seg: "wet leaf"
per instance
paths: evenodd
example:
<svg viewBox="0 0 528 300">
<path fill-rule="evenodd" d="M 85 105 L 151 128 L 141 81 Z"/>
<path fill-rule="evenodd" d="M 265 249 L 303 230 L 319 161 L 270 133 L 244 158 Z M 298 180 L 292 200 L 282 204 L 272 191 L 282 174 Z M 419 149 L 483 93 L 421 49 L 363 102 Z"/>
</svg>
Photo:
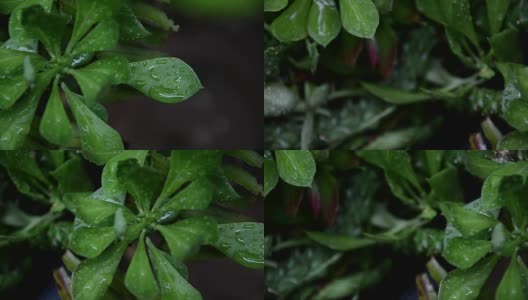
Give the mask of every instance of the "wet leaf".
<svg viewBox="0 0 528 300">
<path fill-rule="evenodd" d="M 159 58 L 130 63 L 130 69 L 131 75 L 128 84 L 140 91 L 144 94 L 156 100 L 167 103 L 176 103 L 186 100 L 203 88 L 197 76 L 190 66 L 178 58 L 166 57 L 164 58 Z"/>
<path fill-rule="evenodd" d="M 227 256 L 243 266 L 251 268 L 263 268 L 264 264 L 264 224 L 260 223 L 254 223 L 247 222 L 243 223 L 218 224 L 218 238 L 214 244 L 214 246 Z"/>
<path fill-rule="evenodd" d="M 150 263 L 145 245 L 145 233 L 142 233 L 139 239 L 138 245 L 136 248 L 135 253 L 129 266 L 124 281 L 125 285 L 130 292 L 140 299 L 155 299 L 160 293 L 158 284 L 156 280 L 152 269 L 151 268 Z"/>
</svg>

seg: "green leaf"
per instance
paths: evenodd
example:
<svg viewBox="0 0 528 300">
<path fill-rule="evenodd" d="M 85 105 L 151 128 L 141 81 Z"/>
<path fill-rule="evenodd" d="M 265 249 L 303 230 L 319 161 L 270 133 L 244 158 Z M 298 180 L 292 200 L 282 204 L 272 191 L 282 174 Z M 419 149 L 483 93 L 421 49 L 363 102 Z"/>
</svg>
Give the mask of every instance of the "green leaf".
<svg viewBox="0 0 528 300">
<path fill-rule="evenodd" d="M 358 37 L 370 39 L 374 37 L 377 28 L 379 24 L 379 15 L 375 4 L 370 0 L 340 0 L 341 19 L 345 30 L 351 34 Z"/>
<path fill-rule="evenodd" d="M 202 85 L 192 68 L 180 59 L 171 57 L 164 57 L 130 63 L 131 75 L 128 84 L 148 96 L 156 100 L 167 103 L 176 103 L 186 100 L 202 89 Z"/>
<path fill-rule="evenodd" d="M 74 57 L 81 54 L 85 53 L 96 52 L 114 49 L 117 46 L 119 37 L 119 26 L 117 22 L 112 18 L 107 18 L 102 21 L 81 40 L 72 51 L 71 56 Z"/>
<path fill-rule="evenodd" d="M 90 225 L 96 225 L 106 220 L 114 215 L 117 209 L 122 208 L 123 196 L 116 198 L 106 195 L 102 189 L 100 189 L 87 197 L 82 197 L 82 196 L 63 199 L 68 207 L 72 210 L 74 214 L 84 222 Z"/>
<path fill-rule="evenodd" d="M 306 150 L 276 150 L 275 153 L 278 173 L 283 180 L 288 183 L 296 186 L 311 187 L 316 170 L 316 165 L 312 154 Z"/>
<path fill-rule="evenodd" d="M 494 227 L 497 223 L 496 219 L 483 213 L 465 208 L 463 204 L 450 202 L 443 202 L 439 204 L 442 212 L 448 221 L 450 223 L 465 236 L 472 236 L 484 230 Z"/>
<path fill-rule="evenodd" d="M 243 161 L 250 166 L 257 168 L 261 168 L 263 164 L 264 160 L 262 156 L 257 152 L 252 150 L 230 150 L 225 152 L 228 155 L 236 158 L 242 161 Z"/>
<path fill-rule="evenodd" d="M 3 91 L 0 95 L 0 109 L 4 110 L 9 108 L 13 106 L 21 97 L 27 89 L 29 87 L 21 74 L 20 76 L 16 76 L 12 77 L 2 78 L 0 82 L 0 89 Z"/>
<path fill-rule="evenodd" d="M 193 181 L 187 186 L 164 204 L 161 208 L 165 211 L 169 211 L 190 210 L 195 210 L 206 209 L 209 205 L 212 200 L 214 187 L 210 180 L 204 177 L 205 178 L 199 178 Z"/>
<path fill-rule="evenodd" d="M 361 238 L 326 232 L 306 231 L 307 236 L 318 243 L 337 251 L 349 251 L 353 250 L 358 249 L 372 245 L 376 243 L 376 241 L 368 238 Z"/>
<path fill-rule="evenodd" d="M 19 70 L 22 66 L 26 57 L 30 58 L 33 65 L 42 65 L 45 61 L 41 56 L 26 52 L 22 51 L 10 50 L 11 49 L 0 48 L 0 76 L 14 75 L 10 74 L 17 70 Z M 6 77 L 2 80 L 7 79 Z"/>
<path fill-rule="evenodd" d="M 456 168 L 451 166 L 433 175 L 427 180 L 431 187 L 432 194 L 437 200 L 441 201 L 464 202 L 464 196 L 458 173 Z"/>
<path fill-rule="evenodd" d="M 68 247 L 74 252 L 79 255 L 89 258 L 93 258 L 99 255 L 113 242 L 116 237 L 113 227 L 97 227 L 93 228 L 87 227 L 82 227 L 74 230 L 71 239 L 70 243 Z"/>
<path fill-rule="evenodd" d="M 500 168 L 496 170 L 490 175 L 485 180 L 482 188 L 481 199 L 482 204 L 486 209 L 499 208 L 505 205 L 501 199 L 500 193 L 500 189 L 502 182 L 505 178 L 515 176 L 521 177 L 522 181 L 526 183 L 526 179 L 528 176 L 528 162 L 524 161 L 515 163 L 509 164 L 504 165 Z"/>
<path fill-rule="evenodd" d="M 515 131 L 511 133 L 506 135 L 500 140 L 498 145 L 497 146 L 497 150 L 528 150 L 528 133 L 523 133 Z M 498 163 L 495 164 L 499 165 Z"/>
<path fill-rule="evenodd" d="M 126 274 L 124 283 L 128 290 L 139 299 L 156 299 L 160 292 L 158 284 L 156 280 L 152 269 L 151 268 L 145 245 L 145 235 L 144 231 L 141 235 L 132 260 L 129 266 Z"/>
<path fill-rule="evenodd" d="M 122 166 L 119 170 L 119 180 L 135 201 L 136 206 L 140 212 L 148 212 L 157 196 L 158 196 L 161 190 L 163 182 L 163 175 L 156 169 L 149 167 L 141 167 L 137 164 L 133 163 L 129 163 Z"/>
<path fill-rule="evenodd" d="M 497 59 L 502 62 L 522 63 L 523 59 L 523 55 L 520 44 L 519 32 L 515 29 L 510 28 L 503 31 L 494 35 L 489 39 L 490 45 Z"/>
<path fill-rule="evenodd" d="M 147 243 L 149 254 L 157 279 L 160 284 L 161 300 L 201 300 L 202 298 L 199 292 L 190 285 L 174 267 L 168 259 L 163 254 L 163 252 L 157 249 L 147 237 Z"/>
<path fill-rule="evenodd" d="M 456 237 L 449 240 L 445 246 L 442 255 L 449 263 L 460 269 L 467 269 L 471 267 L 490 252 L 492 245 L 490 241 L 471 239 L 467 239 Z"/>
<path fill-rule="evenodd" d="M 158 201 L 165 201 L 185 183 L 210 174 L 217 170 L 221 163 L 222 157 L 222 153 L 218 151 L 195 151 L 175 150 L 171 152 L 170 163 L 170 169 L 164 186 Z"/>
<path fill-rule="evenodd" d="M 227 256 L 234 260 L 238 263 L 246 267 L 253 268 L 263 268 L 264 264 L 264 224 L 260 223 L 254 223 L 247 222 L 243 223 L 218 224 L 218 238 L 214 244 L 214 246 Z"/>
<path fill-rule="evenodd" d="M 135 160 L 138 165 L 143 166 L 146 158 L 148 154 L 148 150 L 124 150 L 126 151 L 121 151 L 111 158 L 105 165 L 102 173 L 101 178 L 102 187 L 105 193 L 112 196 L 120 194 L 125 193 L 126 189 L 124 185 L 120 181 L 118 177 L 118 172 L 120 165 L 129 160 Z"/>
<path fill-rule="evenodd" d="M 484 151 L 464 151 L 464 161 L 467 171 L 473 175 L 483 179 L 487 178 L 491 174 L 496 170 L 502 166 L 502 164 L 493 160 L 486 158 L 484 155 L 489 154 Z"/>
<path fill-rule="evenodd" d="M 84 104 L 80 97 L 69 90 L 67 86 L 64 83 L 62 87 L 64 90 L 77 124 L 80 129 L 80 135 L 81 143 L 84 155 L 90 160 L 97 164 L 103 164 L 110 160 L 117 152 L 123 150 L 124 147 L 120 135 L 97 116 Z"/>
<path fill-rule="evenodd" d="M 28 93 L 16 103 L 8 109 L 4 110 L 0 110 L 0 150 L 13 150 L 19 148 L 23 145 L 30 130 L 31 126 L 39 100 L 46 87 L 55 75 L 54 70 L 40 74 L 37 78 L 36 87 Z"/>
<path fill-rule="evenodd" d="M 59 81 L 57 77 L 54 82 L 50 96 L 40 123 L 39 131 L 42 137 L 44 137 L 50 143 L 61 146 L 61 145 L 66 146 L 70 143 L 73 137 L 73 128 L 66 113 L 59 90 L 58 83 Z"/>
<path fill-rule="evenodd" d="M 102 90 L 109 85 L 115 85 L 125 83 L 127 82 L 130 75 L 130 71 L 128 62 L 126 58 L 119 56 L 114 56 L 99 60 L 81 69 L 70 69 L 69 71 L 76 79 L 80 86 L 87 104 L 90 104 L 96 101 Z"/>
<path fill-rule="evenodd" d="M 264 196 L 267 196 L 269 192 L 273 190 L 278 182 L 279 178 L 279 173 L 278 175 L 277 167 L 275 161 L 271 158 L 265 158 L 264 163 Z"/>
<path fill-rule="evenodd" d="M 445 152 L 445 150 L 426 150 L 424 152 L 427 168 L 430 176 L 431 175 L 432 176 L 440 171 L 441 169 L 442 164 Z"/>
<path fill-rule="evenodd" d="M 185 219 L 169 226 L 159 225 L 156 227 L 163 236 L 168 245 L 172 255 L 177 260 L 181 261 L 185 258 L 201 245 L 213 243 L 217 239 L 218 233 L 214 219 L 207 217 L 195 217 L 191 218 Z"/>
<path fill-rule="evenodd" d="M 431 0 L 416 0 L 416 7 L 428 17 L 444 25 L 450 29 L 458 32 L 466 36 L 478 49 L 479 45 L 473 22 L 470 9 L 470 4 L 469 0 L 447 0 L 443 1 Z"/>
<path fill-rule="evenodd" d="M 45 47 L 52 57 L 59 57 L 62 53 L 61 49 L 62 45 L 62 41 L 68 20 L 65 16 L 58 16 L 60 15 L 46 13 L 42 6 L 33 6 L 24 10 L 22 17 L 22 22 L 28 33 L 34 36 L 43 43 Z"/>
<path fill-rule="evenodd" d="M 380 98 L 389 103 L 400 105 L 414 103 L 431 100 L 432 99 L 431 95 L 423 93 L 414 92 L 410 92 L 386 86 L 379 85 L 368 83 L 363 82 L 362 86 L 374 95 Z"/>
<path fill-rule="evenodd" d="M 222 168 L 225 176 L 231 181 L 243 187 L 253 194 L 256 195 L 260 195 L 262 192 L 262 186 L 258 182 L 256 178 L 250 173 L 242 168 L 236 166 L 230 165 L 224 165 Z"/>
<path fill-rule="evenodd" d="M 491 273 L 498 260 L 498 256 L 491 256 L 482 260 L 469 269 L 463 270 L 459 269 L 451 272 L 444 278 L 440 285 L 438 297 L 439 300 L 454 300 L 458 299 L 463 300 L 472 300 L 477 298 L 482 287 Z"/>
<path fill-rule="evenodd" d="M 337 37 L 341 29 L 341 21 L 339 13 L 334 0 L 314 0 L 308 18 L 307 29 L 308 35 L 319 44 L 325 47 L 333 40 Z"/>
<path fill-rule="evenodd" d="M 264 11 L 273 12 L 279 11 L 285 8 L 288 4 L 288 0 L 264 0 Z"/>
<path fill-rule="evenodd" d="M 127 242 L 122 242 L 109 248 L 100 255 L 94 258 L 83 261 L 76 269 L 73 274 L 72 285 L 72 290 L 74 299 L 79 300 L 97 300 L 103 298 L 112 282 L 113 277 L 127 246 Z"/>
<path fill-rule="evenodd" d="M 487 12 L 490 31 L 492 36 L 501 30 L 503 21 L 505 17 L 511 2 L 511 0 L 486 0 Z"/>
<path fill-rule="evenodd" d="M 120 10 L 116 13 L 115 17 L 119 24 L 119 38 L 122 40 L 137 40 L 145 38 L 151 35 L 151 34 L 141 23 L 134 12 L 129 5 L 126 4 L 121 6 Z"/>
<path fill-rule="evenodd" d="M 78 157 L 73 157 L 62 164 L 50 173 L 53 177 L 58 183 L 59 189 L 62 193 L 81 192 L 87 192 L 92 190 L 92 184 L 90 178 L 86 172 L 83 167 L 83 161 Z"/>
<path fill-rule="evenodd" d="M 398 175 L 404 178 L 414 185 L 416 188 L 421 189 L 418 179 L 411 164 L 411 160 L 409 154 L 405 151 L 401 150 L 391 151 L 370 151 L 356 151 L 357 155 L 369 163 L 381 168 L 387 171 L 393 172 Z"/>
<path fill-rule="evenodd" d="M 75 21 L 67 53 L 69 53 L 80 39 L 97 23 L 113 15 L 123 4 L 123 0 L 76 0 L 76 14 Z"/>
<path fill-rule="evenodd" d="M 495 299 L 522 300 L 527 298 L 527 294 L 525 289 L 526 285 L 526 279 L 523 275 L 521 269 L 519 261 L 523 259 L 516 254 L 511 257 L 510 263 L 496 291 Z"/>
<path fill-rule="evenodd" d="M 292 42 L 304 39 L 307 35 L 306 26 L 310 9 L 310 4 L 313 2 L 309 0 L 295 0 L 282 14 L 273 21 L 271 25 L 271 32 L 280 42 Z"/>
</svg>

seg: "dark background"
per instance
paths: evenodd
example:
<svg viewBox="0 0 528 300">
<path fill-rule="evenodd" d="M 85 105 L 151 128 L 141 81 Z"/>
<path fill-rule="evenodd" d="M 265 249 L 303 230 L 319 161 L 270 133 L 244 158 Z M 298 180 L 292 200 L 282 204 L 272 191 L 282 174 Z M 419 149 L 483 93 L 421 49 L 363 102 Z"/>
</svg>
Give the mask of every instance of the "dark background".
<svg viewBox="0 0 528 300">
<path fill-rule="evenodd" d="M 107 105 L 110 125 L 120 133 L 129 149 L 263 149 L 263 110 L 262 99 L 263 79 L 262 75 L 263 65 L 262 53 L 263 45 L 261 16 L 238 18 L 217 18 L 193 17 L 171 14 L 170 16 L 180 27 L 180 31 L 172 34 L 166 45 L 156 49 L 183 60 L 193 67 L 205 88 L 185 102 L 176 104 L 165 104 L 141 96 L 128 101 Z"/>
</svg>

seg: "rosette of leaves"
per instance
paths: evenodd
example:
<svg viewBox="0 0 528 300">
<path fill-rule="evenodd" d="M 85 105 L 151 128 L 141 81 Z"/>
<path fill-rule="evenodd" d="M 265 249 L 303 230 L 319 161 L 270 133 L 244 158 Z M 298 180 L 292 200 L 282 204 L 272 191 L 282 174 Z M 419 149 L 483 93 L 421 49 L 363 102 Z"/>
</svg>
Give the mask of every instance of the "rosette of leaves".
<svg viewBox="0 0 528 300">
<path fill-rule="evenodd" d="M 527 271 L 522 255 L 525 250 L 527 240 L 526 231 L 528 224 L 528 207 L 524 198 L 527 190 L 526 179 L 528 175 L 528 163 L 524 161 L 502 163 L 491 168 L 485 168 L 487 160 L 482 160 L 475 166 L 481 166 L 480 173 L 484 179 L 480 198 L 465 205 L 449 202 L 442 203 L 442 211 L 448 223 L 445 232 L 444 238 L 446 246 L 443 252 L 443 257 L 456 268 L 445 277 L 440 286 L 439 299 L 476 299 L 483 292 L 486 282 L 500 261 L 507 265 L 506 270 L 500 273 L 501 279 L 495 291 L 495 299 L 526 299 L 528 295 L 526 279 Z"/>
<path fill-rule="evenodd" d="M 260 187 L 254 178 L 241 168 L 230 164 L 223 164 L 223 151 L 172 151 L 170 158 L 155 154 L 148 156 L 148 151 L 125 151 L 112 158 L 103 171 L 102 188 L 91 194 L 72 194 L 66 200 L 66 205 L 75 215 L 74 230 L 69 248 L 79 255 L 87 258 L 73 272 L 72 289 L 74 299 L 100 299 L 108 293 L 119 265 L 128 246 L 137 243 L 134 255 L 122 280 L 130 293 L 140 299 L 202 299 L 200 293 L 187 282 L 187 271 L 184 264 L 185 260 L 199 251 L 201 246 L 212 247 L 242 265 L 251 268 L 261 268 L 263 264 L 264 247 L 263 224 L 251 222 L 220 207 L 246 205 L 247 201 L 233 188 L 232 183 L 238 184 L 257 194 L 261 192 Z M 257 155 L 242 151 L 232 154 L 258 166 L 261 162 Z"/>
<path fill-rule="evenodd" d="M 158 101 L 172 103 L 186 100 L 200 89 L 201 85 L 194 71 L 185 63 L 177 58 L 163 57 L 144 60 L 130 59 L 110 51 L 118 49 L 121 40 L 138 40 L 150 34 L 139 20 L 131 6 L 143 5 L 141 10 L 137 9 L 138 14 L 149 13 L 155 21 L 163 18 L 160 12 L 145 4 L 139 3 L 130 4 L 125 0 L 97 1 L 80 0 L 73 2 L 37 1 L 14 1 L 17 5 L 10 8 L 12 1 L 1 6 L 2 10 L 10 12 L 9 29 L 10 38 L 0 47 L 0 86 L 3 91 L 0 100 L 0 149 L 16 149 L 29 144 L 28 134 L 40 136 L 50 145 L 61 147 L 80 147 L 89 159 L 103 165 L 115 152 L 123 149 L 123 143 L 119 134 L 106 123 L 108 115 L 101 103 L 101 93 L 112 86 L 127 85 Z M 69 110 L 77 126 L 73 126 L 62 98 L 66 96 Z M 40 120 L 34 118 L 39 105 L 45 107 Z M 50 91 L 47 101 L 41 100 L 49 86 Z M 167 30 L 174 26 L 169 21 L 165 20 Z M 32 126 L 38 129 L 38 133 L 32 133 Z"/>
<path fill-rule="evenodd" d="M 0 247 L 24 242 L 43 247 L 63 247 L 69 243 L 68 237 L 71 230 L 71 223 L 60 219 L 64 214 L 65 207 L 61 201 L 65 194 L 77 192 L 84 192 L 92 190 L 92 182 L 85 170 L 84 162 L 81 157 L 73 152 L 53 151 L 36 152 L 24 150 L 18 151 L 0 151 L 0 170 L 7 175 L 5 180 L 6 188 L 5 192 L 7 200 L 0 205 L 0 226 L 5 226 L 6 232 L 0 232 Z M 40 216 L 34 212 L 36 209 L 43 212 Z"/>
</svg>

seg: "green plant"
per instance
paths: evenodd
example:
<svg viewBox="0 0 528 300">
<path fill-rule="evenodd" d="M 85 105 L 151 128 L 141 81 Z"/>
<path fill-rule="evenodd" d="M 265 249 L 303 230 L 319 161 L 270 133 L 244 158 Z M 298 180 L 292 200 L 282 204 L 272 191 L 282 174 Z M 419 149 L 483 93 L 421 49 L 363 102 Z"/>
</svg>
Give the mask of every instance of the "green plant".
<svg viewBox="0 0 528 300">
<path fill-rule="evenodd" d="M 252 151 L 172 151 L 169 158 L 158 152 L 128 150 L 120 152 L 113 156 L 101 171 L 101 188 L 94 191 L 89 175 L 84 172 L 85 161 L 73 152 L 50 151 L 46 152 L 10 151 L 0 152 L 0 174 L 6 178 L 6 191 L 11 191 L 10 198 L 0 198 L 0 250 L 7 251 L 20 244 L 71 250 L 77 257 L 68 252 L 63 257 L 66 267 L 72 271 L 71 286 L 69 276 L 59 272 L 56 276 L 58 284 L 64 288 L 62 299 L 202 299 L 200 293 L 187 282 L 188 272 L 184 263 L 190 258 L 206 259 L 223 255 L 246 267 L 258 269 L 263 267 L 263 224 L 254 222 L 230 208 L 246 208 L 261 191 L 261 187 L 253 176 L 243 168 L 224 159 L 226 154 L 259 169 L 263 159 Z M 24 267 L 1 264 L 0 275 L 0 288 L 4 289 L 18 280 L 12 268 L 23 275 Z M 133 257 L 124 258 L 124 251 L 136 245 Z M 40 216 L 24 211 L 37 209 L 48 211 Z M 122 259 L 127 267 L 118 267 Z M 234 188 L 233 184 L 241 186 L 242 190 Z"/>
<path fill-rule="evenodd" d="M 146 50 L 139 46 L 141 41 L 155 38 L 155 34 L 178 29 L 162 10 L 142 1 L 126 1 L 122 0 L 102 1 L 71 0 L 59 1 L 49 0 L 43 1 L 21 0 L 17 1 L 5 1 L 0 4 L 0 13 L 9 14 L 9 39 L 0 46 L 0 87 L 3 91 L 0 100 L 0 149 L 9 150 L 25 147 L 79 147 L 94 161 L 103 165 L 115 151 L 123 150 L 123 143 L 119 134 L 107 124 L 108 115 L 102 103 L 105 99 L 115 98 L 119 91 L 126 91 L 125 84 L 160 102 L 174 103 L 186 100 L 203 87 L 192 69 L 180 59 L 169 57 L 160 57 L 159 53 Z M 76 125 L 72 125 L 62 99 L 64 94 Z M 40 119 L 35 117 L 38 106 L 45 107 Z"/>
<path fill-rule="evenodd" d="M 342 299 L 354 295 L 367 300 L 386 296 L 387 290 L 380 291 L 379 286 L 392 286 L 391 294 L 395 298 L 406 292 L 401 289 L 415 280 L 419 295 L 425 299 L 523 299 L 527 298 L 526 281 L 527 270 L 522 257 L 526 250 L 527 210 L 522 199 L 526 189 L 526 153 L 521 151 L 489 152 L 485 151 L 318 151 L 283 150 L 267 153 L 265 163 L 266 225 L 266 275 L 267 299 Z M 427 259 L 426 268 L 429 275 L 419 273 Z M 455 267 L 447 273 L 442 264 Z"/>
<path fill-rule="evenodd" d="M 320 1 L 298 0 L 294 1 L 267 1 L 265 7 L 265 84 L 266 146 L 270 149 L 319 149 L 328 148 L 365 149 L 401 149 L 424 143 L 444 145 L 454 140 L 459 142 L 452 147 L 458 148 L 469 141 L 472 149 L 526 149 L 526 124 L 522 121 L 526 111 L 526 70 L 522 37 L 527 28 L 526 4 L 525 0 L 497 1 L 450 0 L 446 1 L 417 0 L 391 1 Z M 459 136 L 444 132 L 452 127 L 450 121 L 454 118 L 472 128 L 480 125 L 481 133 L 468 129 Z"/>
</svg>

